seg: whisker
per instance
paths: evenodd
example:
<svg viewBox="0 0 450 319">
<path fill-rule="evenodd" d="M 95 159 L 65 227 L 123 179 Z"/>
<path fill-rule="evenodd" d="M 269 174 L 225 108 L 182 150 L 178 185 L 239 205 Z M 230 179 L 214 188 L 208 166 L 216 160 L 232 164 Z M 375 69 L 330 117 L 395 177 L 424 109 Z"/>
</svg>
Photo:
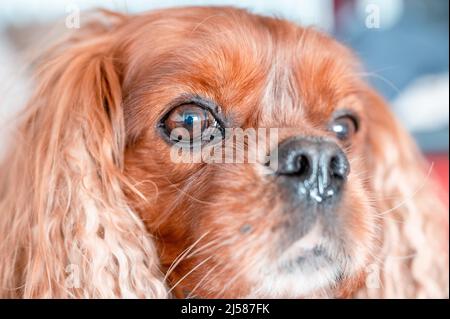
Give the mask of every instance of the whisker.
<svg viewBox="0 0 450 319">
<path fill-rule="evenodd" d="M 434 166 L 434 163 L 432 162 L 425 178 L 422 184 L 409 196 L 398 204 L 393 207 L 382 212 L 377 215 L 380 215 L 381 216 L 393 211 L 399 208 L 407 203 L 415 197 L 425 186 L 431 174 L 432 170 Z"/>
<path fill-rule="evenodd" d="M 168 293 L 169 294 L 185 279 L 192 273 L 213 257 L 212 255 L 205 259 L 194 267 L 177 281 L 169 290 Z"/>
<path fill-rule="evenodd" d="M 194 287 L 189 293 L 186 297 L 186 299 L 189 299 L 193 297 L 191 296 L 195 296 L 194 293 L 196 289 L 198 289 L 213 271 L 216 270 L 219 265 L 219 264 L 214 265 L 216 266 L 211 267 L 211 268 Z"/>
<path fill-rule="evenodd" d="M 174 260 L 167 271 L 164 279 L 166 281 L 168 277 L 178 265 L 189 253 L 205 236 L 210 232 L 208 231 L 201 236 L 191 245 L 180 253 Z"/>
</svg>

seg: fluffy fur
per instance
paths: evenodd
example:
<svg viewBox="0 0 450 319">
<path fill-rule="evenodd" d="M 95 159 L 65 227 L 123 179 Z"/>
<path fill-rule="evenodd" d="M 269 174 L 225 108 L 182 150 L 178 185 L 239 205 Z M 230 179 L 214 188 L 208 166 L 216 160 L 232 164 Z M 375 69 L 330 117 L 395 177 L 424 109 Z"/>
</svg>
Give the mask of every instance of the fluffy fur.
<svg viewBox="0 0 450 319">
<path fill-rule="evenodd" d="M 355 58 L 347 49 L 315 30 L 301 28 L 282 20 L 257 16 L 232 8 L 193 8 L 166 9 L 138 16 L 104 13 L 108 23 L 94 22 L 86 25 L 46 53 L 36 73 L 37 86 L 10 152 L 0 168 L 0 296 L 19 298 L 165 298 L 170 296 L 229 297 L 353 297 L 387 298 L 448 297 L 448 210 L 441 203 L 431 182 L 429 168 L 407 134 L 390 113 L 384 101 L 364 83 Z M 342 218 L 345 234 L 349 236 L 345 246 L 350 257 L 339 266 L 344 275 L 338 281 L 333 271 L 306 284 L 277 273 L 275 243 L 284 218 L 279 214 L 285 202 L 273 182 L 262 179 L 254 165 L 182 164 L 169 163 L 169 146 L 153 128 L 173 100 L 187 92 L 204 96 L 217 102 L 239 127 L 279 127 L 281 139 L 298 134 L 327 135 L 320 127 L 341 103 L 353 108 L 361 115 L 362 127 L 351 148 L 346 148 L 352 167 Z M 248 236 L 242 230 L 243 225 L 252 225 Z"/>
</svg>

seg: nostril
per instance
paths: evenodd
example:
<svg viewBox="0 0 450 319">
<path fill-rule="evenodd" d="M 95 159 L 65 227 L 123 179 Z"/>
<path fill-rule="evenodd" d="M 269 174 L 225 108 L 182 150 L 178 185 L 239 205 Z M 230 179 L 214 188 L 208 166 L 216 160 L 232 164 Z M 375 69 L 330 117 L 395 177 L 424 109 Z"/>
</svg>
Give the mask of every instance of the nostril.
<svg viewBox="0 0 450 319">
<path fill-rule="evenodd" d="M 332 176 L 334 176 L 339 175 L 335 172 L 338 172 L 339 168 L 339 160 L 337 156 L 333 156 L 330 161 L 329 166 L 329 171 L 330 171 Z"/>
<path fill-rule="evenodd" d="M 330 172 L 333 177 L 341 178 L 345 178 L 347 176 L 348 172 L 348 166 L 344 157 L 343 156 L 345 155 L 334 155 L 330 160 L 329 168 Z"/>
<path fill-rule="evenodd" d="M 297 157 L 296 164 L 296 174 L 300 176 L 306 175 L 309 171 L 310 169 L 310 165 L 308 157 L 305 155 L 301 155 Z"/>
</svg>

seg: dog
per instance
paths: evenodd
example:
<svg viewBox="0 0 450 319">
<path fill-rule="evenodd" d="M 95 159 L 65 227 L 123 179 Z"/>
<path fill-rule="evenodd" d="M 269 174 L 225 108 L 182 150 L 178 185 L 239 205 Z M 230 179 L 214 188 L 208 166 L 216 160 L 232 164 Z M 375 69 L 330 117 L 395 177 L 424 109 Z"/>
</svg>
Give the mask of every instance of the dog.
<svg viewBox="0 0 450 319">
<path fill-rule="evenodd" d="M 431 180 L 431 170 L 409 136 L 390 111 L 385 101 L 366 83 L 356 55 L 324 33 L 280 19 L 261 16 L 230 7 L 187 7 L 164 9 L 135 16 L 103 11 L 103 18 L 90 21 L 44 53 L 35 72 L 36 87 L 0 171 L 0 296 L 10 298 L 397 298 L 448 297 L 448 212 Z M 231 130 L 266 129 L 265 136 L 276 132 L 276 141 L 262 137 L 256 142 L 268 146 L 257 152 L 248 134 L 240 147 L 231 145 L 231 149 L 245 151 L 244 161 L 225 161 L 222 154 L 215 161 L 193 160 L 194 154 L 224 149 Z M 190 161 L 176 160 L 174 149 L 188 150 Z"/>
</svg>

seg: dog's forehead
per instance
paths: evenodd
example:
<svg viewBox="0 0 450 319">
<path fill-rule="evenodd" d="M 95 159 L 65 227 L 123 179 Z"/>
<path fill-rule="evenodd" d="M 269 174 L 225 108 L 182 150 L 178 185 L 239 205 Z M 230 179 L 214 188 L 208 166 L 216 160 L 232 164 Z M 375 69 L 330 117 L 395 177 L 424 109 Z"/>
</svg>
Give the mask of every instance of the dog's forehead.
<svg viewBox="0 0 450 319">
<path fill-rule="evenodd" d="M 198 60 L 199 64 L 193 63 L 194 70 L 204 70 L 198 74 L 206 82 L 212 84 L 211 90 L 216 92 L 215 96 L 225 108 L 237 109 L 243 105 L 247 105 L 250 112 L 262 122 L 295 122 L 306 115 L 321 117 L 330 115 L 342 99 L 351 94 L 355 88 L 357 79 L 353 61 L 347 51 L 333 40 L 324 35 L 313 30 L 303 29 L 277 21 L 271 32 L 259 34 L 251 32 L 241 41 L 232 40 L 224 43 L 219 40 L 211 41 L 211 48 L 206 55 Z M 256 25 L 264 31 L 264 25 Z"/>
<path fill-rule="evenodd" d="M 217 10 L 202 11 L 186 16 L 177 11 L 175 17 L 162 17 L 159 22 L 151 26 L 153 34 L 159 35 L 151 39 L 152 47 L 145 50 L 158 52 L 159 56 L 146 59 L 151 69 L 144 74 L 153 83 L 162 79 L 167 83 L 172 81 L 178 93 L 192 93 L 205 96 L 217 102 L 225 112 L 237 117 L 269 124 L 274 121 L 294 122 L 309 114 L 318 118 L 331 114 L 339 101 L 355 89 L 354 59 L 348 50 L 326 35 L 310 28 L 303 28 L 284 20 L 258 16 L 239 10 Z"/>
</svg>

